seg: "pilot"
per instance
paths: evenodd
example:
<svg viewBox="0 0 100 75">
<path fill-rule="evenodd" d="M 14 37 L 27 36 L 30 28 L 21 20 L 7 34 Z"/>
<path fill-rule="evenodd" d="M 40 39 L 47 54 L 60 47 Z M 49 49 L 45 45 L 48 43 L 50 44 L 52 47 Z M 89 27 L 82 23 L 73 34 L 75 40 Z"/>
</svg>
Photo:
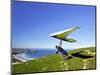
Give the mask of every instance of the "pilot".
<svg viewBox="0 0 100 75">
<path fill-rule="evenodd" d="M 65 61 L 66 59 L 67 61 L 68 56 L 68 52 L 61 47 L 57 45 L 56 46 L 56 50 L 57 48 L 56 54 L 58 54 L 60 52 L 62 55 Z"/>
</svg>

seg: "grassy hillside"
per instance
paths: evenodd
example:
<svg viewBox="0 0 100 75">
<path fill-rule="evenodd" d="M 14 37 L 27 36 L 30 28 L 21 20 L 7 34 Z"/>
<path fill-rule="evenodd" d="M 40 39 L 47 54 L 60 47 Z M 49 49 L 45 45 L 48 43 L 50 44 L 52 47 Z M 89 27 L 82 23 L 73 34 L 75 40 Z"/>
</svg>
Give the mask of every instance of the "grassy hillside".
<svg viewBox="0 0 100 75">
<path fill-rule="evenodd" d="M 48 55 L 48 56 L 41 58 L 32 60 L 22 63 L 18 64 L 14 64 L 12 65 L 13 73 L 13 74 L 20 73 L 30 73 L 41 72 L 56 71 L 60 71 L 71 70 L 75 70 L 90 69 L 94 69 L 96 68 L 95 61 L 95 47 L 89 47 L 87 48 L 82 48 L 73 50 L 69 52 L 69 58 L 67 60 L 63 60 L 63 57 L 59 54 Z"/>
</svg>

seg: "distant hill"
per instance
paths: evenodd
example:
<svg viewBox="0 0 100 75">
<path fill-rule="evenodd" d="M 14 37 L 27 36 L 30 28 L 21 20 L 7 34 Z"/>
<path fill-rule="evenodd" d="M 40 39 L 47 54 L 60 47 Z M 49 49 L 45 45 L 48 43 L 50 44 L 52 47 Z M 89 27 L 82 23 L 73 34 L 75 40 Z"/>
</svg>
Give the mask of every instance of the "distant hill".
<svg viewBox="0 0 100 75">
<path fill-rule="evenodd" d="M 12 48 L 12 54 L 16 54 L 25 52 L 26 50 L 27 49 L 19 48 Z"/>
<path fill-rule="evenodd" d="M 69 56 L 67 60 L 63 60 L 63 57 L 59 54 L 48 55 L 48 56 L 36 59 L 31 60 L 26 62 L 21 62 L 18 64 L 14 64 L 12 65 L 13 73 L 13 74 L 20 73 L 29 73 L 44 72 L 58 71 L 77 70 L 81 70 L 92 69 L 96 69 L 95 53 L 96 53 L 95 47 L 89 47 L 87 48 L 81 48 L 70 51 L 69 52 Z"/>
<path fill-rule="evenodd" d="M 12 54 L 16 54 L 23 53 L 26 51 L 31 51 L 36 52 L 36 50 L 35 49 L 23 48 L 12 48 Z"/>
</svg>

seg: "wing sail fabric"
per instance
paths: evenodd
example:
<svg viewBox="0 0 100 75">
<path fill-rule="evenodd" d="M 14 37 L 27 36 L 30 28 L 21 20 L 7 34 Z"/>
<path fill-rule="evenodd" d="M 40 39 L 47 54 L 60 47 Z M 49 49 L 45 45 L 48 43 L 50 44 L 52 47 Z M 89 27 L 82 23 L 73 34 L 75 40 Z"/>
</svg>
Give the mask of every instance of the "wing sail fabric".
<svg viewBox="0 0 100 75">
<path fill-rule="evenodd" d="M 51 36 L 56 38 L 59 39 L 69 42 L 75 42 L 77 41 L 71 38 L 67 38 L 71 33 L 80 28 L 78 27 L 74 27 L 63 31 L 51 34 Z"/>
</svg>

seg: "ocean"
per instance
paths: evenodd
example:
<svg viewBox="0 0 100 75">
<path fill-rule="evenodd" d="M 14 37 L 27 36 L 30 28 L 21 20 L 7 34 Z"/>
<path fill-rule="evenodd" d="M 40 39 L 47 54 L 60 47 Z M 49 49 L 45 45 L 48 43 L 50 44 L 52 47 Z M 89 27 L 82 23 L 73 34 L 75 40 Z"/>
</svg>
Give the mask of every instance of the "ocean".
<svg viewBox="0 0 100 75">
<path fill-rule="evenodd" d="M 17 54 L 14 56 L 16 58 L 23 61 L 27 61 L 32 59 L 39 58 L 43 57 L 48 55 L 55 54 L 57 50 L 55 49 L 37 49 L 33 50 L 31 49 L 27 49 L 25 52 Z M 69 51 L 68 49 L 67 51 Z"/>
</svg>

